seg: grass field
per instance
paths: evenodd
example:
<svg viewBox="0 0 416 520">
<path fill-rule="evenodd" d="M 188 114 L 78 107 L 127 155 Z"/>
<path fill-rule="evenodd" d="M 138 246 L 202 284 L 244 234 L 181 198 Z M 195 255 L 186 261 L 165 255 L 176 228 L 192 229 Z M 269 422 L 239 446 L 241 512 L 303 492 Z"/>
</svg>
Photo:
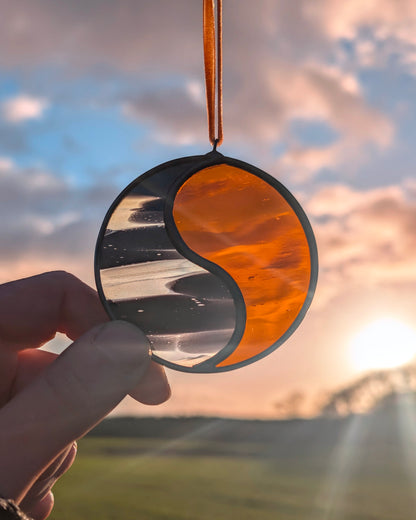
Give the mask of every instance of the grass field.
<svg viewBox="0 0 416 520">
<path fill-rule="evenodd" d="M 117 426 L 118 436 L 109 436 L 105 429 L 80 441 L 78 459 L 73 468 L 54 488 L 56 504 L 52 519 L 57 520 L 186 520 L 336 520 L 411 520 L 416 517 L 416 456 L 416 444 L 409 432 L 404 433 L 398 417 L 387 416 L 375 417 L 356 417 L 343 421 L 231 422 L 206 419 L 197 424 L 189 422 L 184 426 L 179 422 L 168 427 L 164 422 L 151 427 L 137 423 L 138 430 L 145 432 L 145 436 L 126 436 L 126 425 L 121 422 Z"/>
</svg>

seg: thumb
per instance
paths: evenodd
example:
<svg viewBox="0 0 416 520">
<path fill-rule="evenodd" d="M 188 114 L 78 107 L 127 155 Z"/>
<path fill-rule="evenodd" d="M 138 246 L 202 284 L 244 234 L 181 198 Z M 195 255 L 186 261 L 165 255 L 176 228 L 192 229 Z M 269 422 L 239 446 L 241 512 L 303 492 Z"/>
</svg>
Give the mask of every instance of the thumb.
<svg viewBox="0 0 416 520">
<path fill-rule="evenodd" d="M 19 501 L 42 471 L 66 446 L 83 435 L 112 410 L 143 377 L 150 363 L 149 344 L 144 334 L 134 326 L 125 322 L 117 321 L 95 327 L 76 341 L 34 380 L 0 410 L 0 458 L 3 468 L 9 468 L 0 478 L 0 495 Z M 152 385 L 167 398 L 166 381 L 164 378 L 160 385 Z"/>
</svg>

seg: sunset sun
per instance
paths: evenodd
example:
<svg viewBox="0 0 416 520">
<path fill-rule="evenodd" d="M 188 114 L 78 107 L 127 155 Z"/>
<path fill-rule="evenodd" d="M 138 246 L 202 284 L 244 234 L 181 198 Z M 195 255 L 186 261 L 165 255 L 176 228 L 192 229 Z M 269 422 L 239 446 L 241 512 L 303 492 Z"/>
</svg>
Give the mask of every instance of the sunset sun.
<svg viewBox="0 0 416 520">
<path fill-rule="evenodd" d="M 402 322 L 392 318 L 384 318 L 373 322 L 365 327 L 351 340 L 350 347 L 350 354 L 353 365 L 359 370 L 366 370 L 385 369 L 398 367 L 410 361 L 416 355 L 416 330 Z"/>
</svg>

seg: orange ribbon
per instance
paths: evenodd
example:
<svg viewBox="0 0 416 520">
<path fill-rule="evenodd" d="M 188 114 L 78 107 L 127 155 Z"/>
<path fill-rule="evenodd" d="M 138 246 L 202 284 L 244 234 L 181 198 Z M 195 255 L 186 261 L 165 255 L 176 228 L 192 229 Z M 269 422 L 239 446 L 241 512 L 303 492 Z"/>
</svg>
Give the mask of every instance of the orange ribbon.
<svg viewBox="0 0 416 520">
<path fill-rule="evenodd" d="M 203 27 L 205 75 L 208 123 L 209 139 L 214 149 L 223 142 L 223 112 L 222 89 L 222 0 L 217 0 L 217 8 L 215 17 L 214 0 L 203 0 Z"/>
</svg>

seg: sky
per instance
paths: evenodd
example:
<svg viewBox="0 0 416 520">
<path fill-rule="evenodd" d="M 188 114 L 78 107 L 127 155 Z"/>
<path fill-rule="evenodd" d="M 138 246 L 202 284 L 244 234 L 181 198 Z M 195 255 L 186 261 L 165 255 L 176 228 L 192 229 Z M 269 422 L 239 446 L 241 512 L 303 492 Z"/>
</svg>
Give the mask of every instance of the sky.
<svg viewBox="0 0 416 520">
<path fill-rule="evenodd" d="M 288 2 L 284 0 L 224 0 L 224 142 L 220 151 L 258 166 L 280 180 L 301 202 L 313 226 L 318 246 L 320 267 L 318 286 L 310 311 L 295 334 L 273 354 L 243 369 L 214 375 L 185 374 L 168 370 L 174 397 L 155 410 L 124 401 L 117 412 L 143 414 L 215 414 L 235 416 L 275 417 L 281 400 L 302 392 L 311 408 L 327 394 L 364 373 L 351 354 L 353 342 L 370 323 L 391 319 L 414 331 L 416 300 L 416 176 L 415 172 L 416 100 L 416 3 L 412 0 L 324 0 Z M 66 269 L 93 286 L 93 253 L 99 228 L 109 205 L 123 188 L 141 173 L 170 159 L 209 152 L 203 79 L 202 2 L 191 0 L 73 0 L 67 3 L 50 0 L 0 1 L 0 283 L 54 269 Z M 397 333 L 389 348 L 399 349 Z"/>
</svg>

